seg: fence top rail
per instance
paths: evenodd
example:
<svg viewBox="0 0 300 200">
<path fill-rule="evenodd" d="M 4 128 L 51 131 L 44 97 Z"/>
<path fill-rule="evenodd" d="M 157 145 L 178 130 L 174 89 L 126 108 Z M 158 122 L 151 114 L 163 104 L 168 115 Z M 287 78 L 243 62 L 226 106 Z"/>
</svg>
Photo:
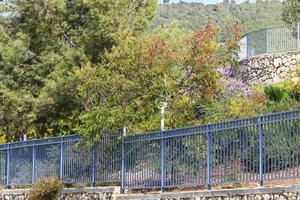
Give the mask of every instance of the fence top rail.
<svg viewBox="0 0 300 200">
<path fill-rule="evenodd" d="M 34 146 L 51 145 L 69 142 L 78 142 L 83 140 L 83 137 L 80 135 L 65 135 L 67 136 L 52 137 L 46 138 L 42 138 L 24 141 L 20 141 L 9 143 L 4 144 L 0 144 L 0 150 L 12 149 L 17 148 L 21 148 Z M 116 132 L 118 133 L 113 132 L 109 132 L 101 134 L 103 135 L 101 136 L 105 138 L 108 137 L 117 137 L 121 136 L 122 132 L 120 131 Z"/>
<path fill-rule="evenodd" d="M 83 138 L 79 135 L 66 135 L 68 136 L 53 137 L 36 139 L 32 140 L 23 141 L 19 141 L 11 143 L 3 144 L 0 145 L 0 150 L 2 150 L 10 148 L 14 148 L 29 147 L 34 145 L 36 146 L 43 145 L 58 144 L 62 142 L 68 142 L 77 141 L 81 141 L 82 139 Z"/>
<path fill-rule="evenodd" d="M 274 30 L 279 29 L 292 27 L 296 27 L 297 25 L 297 23 L 292 23 L 294 24 L 289 24 L 277 26 L 269 27 L 258 29 L 257 30 L 245 33 L 242 35 L 241 34 L 241 38 L 243 38 L 248 35 L 254 34 L 258 32 L 263 32 L 267 30 Z"/>
<path fill-rule="evenodd" d="M 162 131 L 150 132 L 126 137 L 125 143 L 130 143 L 139 141 L 150 140 L 158 140 L 162 138 L 167 138 L 197 134 L 202 134 L 207 132 L 208 130 L 212 132 L 224 131 L 232 129 L 241 128 L 251 126 L 256 126 L 259 122 L 259 118 L 262 117 L 264 122 L 262 123 L 269 123 L 296 119 L 300 119 L 299 112 L 300 114 L 300 109 L 295 110 L 266 114 L 258 116 L 226 121 L 206 124 L 179 128 L 178 129 L 174 129 Z"/>
<path fill-rule="evenodd" d="M 130 135 L 125 139 L 124 143 L 130 143 L 140 141 L 154 140 L 158 140 L 162 138 L 168 138 L 184 136 L 198 134 L 205 134 L 208 130 L 212 132 L 224 131 L 232 129 L 241 128 L 251 126 L 256 126 L 260 122 L 259 118 L 261 117 L 262 119 L 261 123 L 268 123 L 284 121 L 291 120 L 296 120 L 300 119 L 300 109 L 294 109 L 296 110 L 266 114 L 258 116 L 226 121 L 206 124 L 202 125 L 198 125 L 173 129 L 162 131 L 149 132 L 141 134 L 134 135 Z M 81 141 L 83 140 L 82 136 L 78 135 L 69 135 L 67 136 L 53 137 L 41 139 L 37 139 L 25 141 L 21 141 L 12 143 L 2 144 L 0 146 L 0 150 L 4 150 L 9 149 L 36 146 L 43 145 L 58 144 L 60 143 Z M 122 135 L 122 131 L 118 131 L 118 132 L 114 134 L 108 133 L 104 134 L 103 137 L 117 137 Z"/>
<path fill-rule="evenodd" d="M 280 115 L 279 116 L 281 115 L 290 114 L 297 114 L 298 113 L 299 114 L 300 113 L 300 109 L 295 109 L 288 111 L 278 112 L 272 113 L 264 114 L 261 116 L 267 117 L 276 116 Z"/>
</svg>

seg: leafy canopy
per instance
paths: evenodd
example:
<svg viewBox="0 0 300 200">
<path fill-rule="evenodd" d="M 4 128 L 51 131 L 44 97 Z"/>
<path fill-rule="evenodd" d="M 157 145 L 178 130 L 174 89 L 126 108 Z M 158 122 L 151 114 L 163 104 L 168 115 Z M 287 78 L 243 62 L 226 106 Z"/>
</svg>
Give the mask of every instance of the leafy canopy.
<svg viewBox="0 0 300 200">
<path fill-rule="evenodd" d="M 297 0 L 285 0 L 283 4 L 283 11 L 282 16 L 284 21 L 288 23 L 296 23 L 300 21 L 300 2 Z"/>
</svg>

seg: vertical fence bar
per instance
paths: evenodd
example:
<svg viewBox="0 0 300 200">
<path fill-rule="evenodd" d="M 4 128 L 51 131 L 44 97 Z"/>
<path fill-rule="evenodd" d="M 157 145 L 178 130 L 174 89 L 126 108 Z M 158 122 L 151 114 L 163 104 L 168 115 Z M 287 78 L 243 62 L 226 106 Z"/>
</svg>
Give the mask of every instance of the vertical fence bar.
<svg viewBox="0 0 300 200">
<path fill-rule="evenodd" d="M 125 127 L 124 127 L 122 132 L 121 149 L 121 193 L 124 193 L 125 183 L 125 155 L 124 140 L 127 131 Z"/>
<path fill-rule="evenodd" d="M 60 177 L 59 177 L 62 182 L 63 180 L 63 166 L 64 168 L 63 163 L 63 156 L 64 146 L 63 137 L 61 137 L 60 146 Z"/>
<path fill-rule="evenodd" d="M 296 26 L 297 34 L 297 45 L 296 43 L 298 52 L 300 49 L 300 42 L 299 44 L 300 40 L 299 42 L 300 38 L 300 23 L 299 25 L 300 22 L 298 22 Z"/>
<path fill-rule="evenodd" d="M 246 37 L 246 57 L 247 59 L 250 55 L 249 54 L 249 34 L 247 34 Z"/>
<path fill-rule="evenodd" d="M 269 34 L 269 29 L 266 29 L 266 47 L 265 47 L 266 49 L 266 53 L 270 52 L 269 51 L 269 39 L 268 32 Z"/>
<path fill-rule="evenodd" d="M 207 137 L 207 184 L 208 190 L 211 190 L 211 161 L 210 157 L 211 149 L 211 139 L 210 128 L 210 124 L 208 124 L 207 127 L 207 133 L 206 131 Z"/>
<path fill-rule="evenodd" d="M 96 158 L 95 143 L 96 142 L 92 141 L 92 184 L 94 188 L 96 185 L 96 173 L 95 175 L 96 169 L 96 164 L 95 160 Z"/>
<path fill-rule="evenodd" d="M 259 183 L 262 188 L 263 185 L 263 123 L 262 125 L 263 121 L 263 117 L 262 113 L 259 117 L 259 128 L 258 126 L 259 132 Z"/>
<path fill-rule="evenodd" d="M 161 178 L 161 192 L 164 192 L 164 161 L 165 163 L 164 158 L 164 133 L 165 132 L 161 131 L 161 176 L 160 174 Z"/>
<path fill-rule="evenodd" d="M 6 166 L 6 186 L 9 186 L 9 182 L 10 170 L 10 145 L 8 144 L 7 154 L 7 158 L 5 159 L 7 159 Z"/>
<path fill-rule="evenodd" d="M 32 186 L 35 182 L 35 165 L 36 155 L 35 140 L 33 140 L 32 151 Z"/>
</svg>

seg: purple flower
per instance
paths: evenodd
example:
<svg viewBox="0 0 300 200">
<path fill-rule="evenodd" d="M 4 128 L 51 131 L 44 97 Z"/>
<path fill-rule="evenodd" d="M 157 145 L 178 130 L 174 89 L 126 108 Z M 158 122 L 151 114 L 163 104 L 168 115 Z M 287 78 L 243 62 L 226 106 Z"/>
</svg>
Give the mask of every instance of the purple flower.
<svg viewBox="0 0 300 200">
<path fill-rule="evenodd" d="M 242 80 L 238 79 L 232 77 L 233 73 L 233 69 L 230 67 L 220 67 L 218 68 L 217 69 L 217 73 L 218 72 L 222 75 L 221 82 L 224 88 L 224 93 L 231 96 L 235 96 L 239 94 L 243 95 L 248 96 L 252 95 L 254 93 Z"/>
<path fill-rule="evenodd" d="M 188 65 L 190 66 L 187 66 L 186 73 L 186 77 L 189 78 L 192 76 L 192 66 Z"/>
<path fill-rule="evenodd" d="M 219 67 L 217 70 L 218 72 L 224 76 L 230 77 L 233 73 L 233 71 L 231 67 Z"/>
<path fill-rule="evenodd" d="M 232 78 L 223 78 L 222 77 L 221 82 L 224 88 L 224 93 L 229 95 L 231 96 L 235 96 L 239 94 L 247 96 L 249 96 L 253 95 L 254 91 L 242 81 L 238 79 Z"/>
</svg>

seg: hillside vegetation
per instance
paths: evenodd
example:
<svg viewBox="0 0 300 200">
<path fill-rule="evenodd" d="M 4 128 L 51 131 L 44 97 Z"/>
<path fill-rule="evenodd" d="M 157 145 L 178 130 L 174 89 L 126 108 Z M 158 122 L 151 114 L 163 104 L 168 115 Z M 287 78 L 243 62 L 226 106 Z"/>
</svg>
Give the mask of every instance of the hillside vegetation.
<svg viewBox="0 0 300 200">
<path fill-rule="evenodd" d="M 153 21 L 151 27 L 153 29 L 157 27 L 167 27 L 176 22 L 181 27 L 193 30 L 204 26 L 208 20 L 211 20 L 216 26 L 222 30 L 226 30 L 225 27 L 229 22 L 235 21 L 240 22 L 242 33 L 249 32 L 259 29 L 269 27 L 276 26 L 284 24 L 282 17 L 282 10 L 283 4 L 278 1 L 257 1 L 257 3 L 227 4 L 229 3 L 210 5 L 205 5 L 201 3 L 183 3 L 167 5 L 160 5 L 158 12 Z"/>
</svg>

